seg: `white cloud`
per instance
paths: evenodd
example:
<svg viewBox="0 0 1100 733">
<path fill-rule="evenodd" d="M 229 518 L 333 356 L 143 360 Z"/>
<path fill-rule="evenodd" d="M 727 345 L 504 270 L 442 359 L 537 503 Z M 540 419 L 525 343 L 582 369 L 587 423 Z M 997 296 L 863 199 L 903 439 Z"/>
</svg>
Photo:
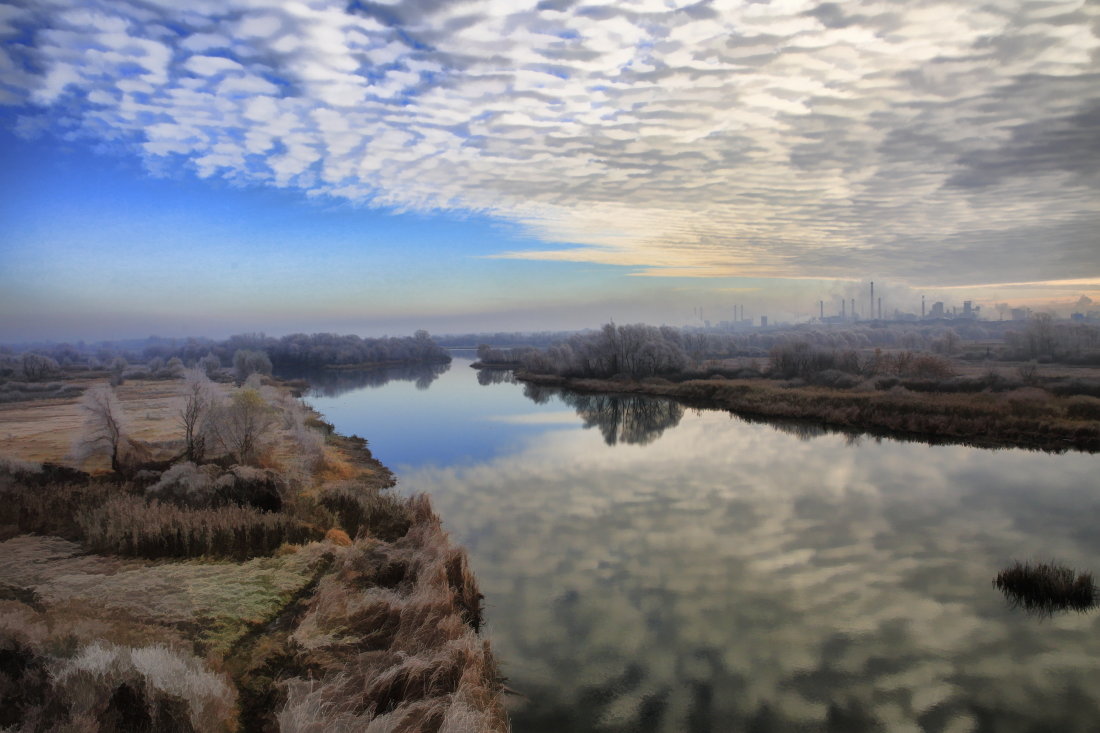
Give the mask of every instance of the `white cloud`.
<svg viewBox="0 0 1100 733">
<path fill-rule="evenodd" d="M 460 3 L 395 3 L 378 12 L 348 13 L 343 3 L 251 0 L 175 5 L 167 2 L 47 0 L 0 14 L 0 23 L 35 30 L 33 47 L 1 65 L 5 85 L 29 101 L 70 117 L 74 102 L 93 102 L 83 113 L 88 135 L 103 135 L 106 106 L 113 134 L 129 134 L 147 155 L 182 154 L 201 175 L 222 175 L 403 208 L 479 210 L 526 224 L 548 241 L 589 245 L 504 256 L 612 263 L 659 275 L 767 275 L 845 277 L 856 271 L 926 282 L 1012 281 L 1075 277 L 1096 271 L 1095 232 L 1100 223 L 1096 61 L 1100 7 L 1021 0 L 993 5 L 921 2 L 892 7 L 875 3 L 747 2 L 516 3 L 476 0 Z M 188 130 L 187 142 L 150 133 L 149 118 L 168 119 Z M 243 139 L 252 158 L 225 158 L 219 146 Z M 1036 264 L 1034 240 L 1041 230 L 1045 256 Z M 327 113 L 347 121 L 337 133 Z"/>
<path fill-rule="evenodd" d="M 228 58 L 211 56 L 196 55 L 187 59 L 182 66 L 187 70 L 202 76 L 212 76 L 233 71 L 243 71 L 244 67 L 239 63 Z"/>
</svg>

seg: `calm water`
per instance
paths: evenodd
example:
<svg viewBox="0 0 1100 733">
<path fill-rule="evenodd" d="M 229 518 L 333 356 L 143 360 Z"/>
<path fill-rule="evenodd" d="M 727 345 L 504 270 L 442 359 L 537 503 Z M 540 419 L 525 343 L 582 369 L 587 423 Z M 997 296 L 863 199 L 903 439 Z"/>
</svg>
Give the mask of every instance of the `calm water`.
<svg viewBox="0 0 1100 733">
<path fill-rule="evenodd" d="M 399 490 L 429 492 L 453 537 L 468 548 L 486 600 L 489 636 L 511 689 L 510 707 L 515 731 L 1100 731 L 1100 613 L 1037 619 L 1012 609 L 990 584 L 997 571 L 1014 559 L 1052 559 L 1100 572 L 1100 457 L 923 445 L 748 423 L 723 412 L 686 410 L 667 402 L 580 397 L 528 390 L 514 383 L 481 384 L 468 358 L 456 358 L 449 370 L 397 372 L 389 383 L 378 375 L 329 377 L 308 399 L 343 432 L 366 436 L 375 455 L 400 476 Z"/>
</svg>

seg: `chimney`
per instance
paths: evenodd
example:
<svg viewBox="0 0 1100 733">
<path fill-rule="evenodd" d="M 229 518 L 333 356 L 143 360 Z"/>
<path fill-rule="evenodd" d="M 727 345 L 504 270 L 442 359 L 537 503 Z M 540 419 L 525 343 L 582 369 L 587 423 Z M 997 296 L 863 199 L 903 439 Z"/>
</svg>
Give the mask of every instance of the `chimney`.
<svg viewBox="0 0 1100 733">
<path fill-rule="evenodd" d="M 874 318 L 875 308 L 874 283 L 870 280 L 870 301 L 869 318 Z"/>
</svg>

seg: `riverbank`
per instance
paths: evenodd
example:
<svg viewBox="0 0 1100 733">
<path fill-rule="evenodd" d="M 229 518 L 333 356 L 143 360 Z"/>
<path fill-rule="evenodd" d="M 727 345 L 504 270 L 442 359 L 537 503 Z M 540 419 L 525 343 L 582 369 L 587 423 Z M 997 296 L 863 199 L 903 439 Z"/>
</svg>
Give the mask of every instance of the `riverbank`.
<svg viewBox="0 0 1100 733">
<path fill-rule="evenodd" d="M 85 417 L 75 396 L 0 406 L 0 435 L 7 435 L 0 476 L 0 647 L 21 671 L 0 670 L 6 698 L 0 725 L 41 729 L 80 725 L 86 730 L 155 727 L 172 718 L 194 730 L 358 729 L 373 726 L 412 730 L 437 729 L 446 721 L 466 721 L 476 730 L 507 731 L 501 684 L 488 643 L 480 637 L 481 597 L 462 548 L 451 543 L 427 496 L 400 497 L 391 492 L 395 476 L 372 456 L 363 438 L 337 435 L 319 414 L 292 397 L 291 386 L 269 380 L 253 391 L 267 431 L 255 461 L 245 467 L 223 459 L 196 465 L 179 459 L 184 447 L 178 426 L 185 382 L 131 380 L 115 390 L 116 406 L 128 427 L 131 463 L 113 473 L 102 454 L 79 465 L 66 455 L 85 429 Z M 245 389 L 215 384 L 217 398 L 252 406 Z"/>
<path fill-rule="evenodd" d="M 580 379 L 518 371 L 515 378 L 526 383 L 586 393 L 625 394 L 671 398 L 687 406 L 726 410 L 749 418 L 802 420 L 829 428 L 868 432 L 936 442 L 954 442 L 983 447 L 1015 447 L 1056 452 L 1072 450 L 1100 452 L 1100 420 L 1091 416 L 1092 397 L 1061 397 L 1039 390 L 998 393 L 955 393 L 913 392 L 902 389 L 879 391 L 856 391 L 813 386 L 789 386 L 780 380 L 715 378 L 674 382 L 662 379 L 632 380 Z"/>
</svg>

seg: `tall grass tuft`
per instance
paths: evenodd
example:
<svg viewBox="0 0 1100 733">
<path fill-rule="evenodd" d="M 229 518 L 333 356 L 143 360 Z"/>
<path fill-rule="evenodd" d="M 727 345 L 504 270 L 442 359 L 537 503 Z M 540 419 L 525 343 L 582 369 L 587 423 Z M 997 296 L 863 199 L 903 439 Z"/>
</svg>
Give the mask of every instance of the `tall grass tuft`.
<svg viewBox="0 0 1100 733">
<path fill-rule="evenodd" d="M 363 534 L 339 559 L 333 573 L 324 579 L 292 638 L 305 664 L 324 673 L 320 679 L 298 677 L 285 683 L 286 702 L 277 716 L 281 731 L 357 731 L 361 730 L 506 731 L 509 725 L 500 699 L 501 683 L 487 643 L 476 634 L 481 622 L 481 598 L 463 550 L 452 546 L 426 496 L 418 496 L 406 501 L 411 524 L 405 536 L 388 544 Z"/>
<path fill-rule="evenodd" d="M 1059 611 L 1070 611 L 1085 612 L 1097 606 L 1097 590 L 1090 572 L 1078 573 L 1071 569 L 1053 562 L 1036 563 L 1016 561 L 997 575 L 993 583 L 1015 607 L 1020 607 L 1029 613 L 1048 616 Z"/>
<path fill-rule="evenodd" d="M 412 519 L 406 501 L 383 489 L 352 480 L 332 481 L 324 485 L 319 492 L 319 503 L 336 516 L 342 528 L 351 537 L 357 537 L 361 532 L 386 541 L 392 541 L 401 537 L 408 531 Z"/>
</svg>

